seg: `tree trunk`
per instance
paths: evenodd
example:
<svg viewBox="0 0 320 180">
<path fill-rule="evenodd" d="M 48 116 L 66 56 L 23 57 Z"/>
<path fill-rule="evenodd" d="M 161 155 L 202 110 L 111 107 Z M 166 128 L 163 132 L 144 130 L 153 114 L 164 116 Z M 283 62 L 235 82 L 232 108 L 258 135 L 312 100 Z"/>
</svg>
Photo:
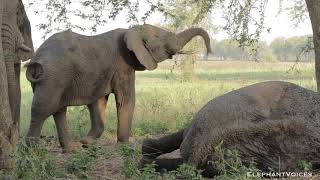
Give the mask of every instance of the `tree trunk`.
<svg viewBox="0 0 320 180">
<path fill-rule="evenodd" d="M 15 143 L 15 140 L 11 139 L 16 135 L 13 134 L 17 132 L 12 132 L 12 125 L 13 121 L 12 120 L 8 94 L 8 85 L 7 80 L 6 69 L 4 60 L 4 56 L 2 46 L 2 39 L 1 35 L 2 23 L 3 9 L 4 0 L 0 0 L 0 90 L 1 88 L 0 95 L 0 149 L 0 170 L 2 170 L 5 174 L 9 174 L 13 164 L 10 155 L 12 153 L 13 147 Z"/>
<path fill-rule="evenodd" d="M 317 89 L 319 93 L 320 89 L 320 0 L 305 0 L 307 5 L 308 10 L 310 19 L 311 21 L 313 32 L 313 37 L 315 52 L 315 70 L 317 85 Z"/>
</svg>

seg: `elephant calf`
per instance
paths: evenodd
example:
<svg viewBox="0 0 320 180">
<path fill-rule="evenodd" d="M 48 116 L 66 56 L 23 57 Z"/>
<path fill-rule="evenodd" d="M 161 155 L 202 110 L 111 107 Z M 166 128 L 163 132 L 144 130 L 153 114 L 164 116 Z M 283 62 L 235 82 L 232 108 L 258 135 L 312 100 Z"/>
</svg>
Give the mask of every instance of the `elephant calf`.
<svg viewBox="0 0 320 180">
<path fill-rule="evenodd" d="M 152 70 L 156 68 L 158 63 L 175 55 L 194 37 L 200 35 L 204 40 L 208 54 L 210 51 L 210 38 L 205 30 L 198 28 L 191 28 L 177 34 L 165 30 L 154 26 L 145 24 L 128 29 L 117 29 L 95 36 L 86 36 L 75 33 L 69 30 L 53 35 L 41 45 L 30 62 L 27 69 L 26 74 L 27 78 L 31 83 L 34 93 L 31 111 L 31 122 L 27 137 L 29 138 L 39 138 L 43 124 L 46 118 L 53 115 L 57 129 L 60 142 L 65 151 L 72 151 L 74 146 L 70 142 L 66 124 L 66 114 L 67 106 L 87 105 L 90 113 L 92 127 L 87 136 L 82 139 L 82 143 L 90 143 L 92 139 L 100 137 L 104 129 L 105 109 L 109 94 L 114 92 L 116 100 L 118 123 L 117 135 L 118 141 L 127 142 L 130 135 L 131 123 L 134 110 L 135 100 L 135 70 Z"/>
<path fill-rule="evenodd" d="M 227 149 L 233 150 L 234 149 L 238 150 L 241 158 L 244 163 L 248 163 L 253 160 L 257 163 L 257 168 L 267 173 L 270 168 L 276 171 L 292 171 L 299 170 L 298 162 L 302 160 L 312 163 L 313 167 L 319 167 L 320 159 L 320 98 L 319 94 L 288 82 L 271 81 L 251 85 L 228 93 L 212 100 L 205 105 L 194 117 L 189 127 L 173 134 L 156 139 L 147 139 L 143 141 L 142 148 L 143 158 L 140 165 L 154 161 L 157 165 L 157 170 L 164 169 L 171 170 L 177 168 L 178 165 L 185 163 L 192 165 L 204 170 L 204 175 L 211 177 L 218 174 L 217 170 L 211 162 L 215 160 L 214 149 L 219 143 L 223 142 L 223 146 Z M 157 157 L 162 154 L 171 152 L 180 148 L 181 158 L 173 159 L 162 159 Z"/>
</svg>

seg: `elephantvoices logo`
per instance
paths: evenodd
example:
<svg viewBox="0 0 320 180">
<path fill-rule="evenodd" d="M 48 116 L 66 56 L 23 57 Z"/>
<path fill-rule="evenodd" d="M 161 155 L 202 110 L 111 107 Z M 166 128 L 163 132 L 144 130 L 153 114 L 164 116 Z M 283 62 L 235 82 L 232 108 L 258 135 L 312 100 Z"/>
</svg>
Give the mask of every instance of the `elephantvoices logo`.
<svg viewBox="0 0 320 180">
<path fill-rule="evenodd" d="M 247 172 L 247 177 L 251 177 L 260 178 L 264 177 L 271 178 L 280 178 L 297 177 L 312 177 L 312 173 L 310 172 Z"/>
</svg>

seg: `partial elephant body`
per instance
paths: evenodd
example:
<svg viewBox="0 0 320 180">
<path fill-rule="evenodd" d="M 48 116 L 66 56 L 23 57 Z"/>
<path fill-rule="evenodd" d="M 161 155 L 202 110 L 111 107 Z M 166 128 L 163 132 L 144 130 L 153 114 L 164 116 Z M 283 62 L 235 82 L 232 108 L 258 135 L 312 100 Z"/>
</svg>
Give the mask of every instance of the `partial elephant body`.
<svg viewBox="0 0 320 180">
<path fill-rule="evenodd" d="M 21 95 L 20 84 L 20 66 L 21 60 L 26 60 L 30 59 L 33 54 L 33 48 L 31 36 L 31 30 L 30 23 L 24 9 L 24 6 L 21 0 L 5 0 L 4 3 L 2 20 L 1 29 L 2 44 L 5 62 L 7 74 L 8 87 L 10 106 L 13 120 L 15 125 L 19 128 L 20 114 Z"/>
<path fill-rule="evenodd" d="M 25 12 L 23 4 L 21 0 L 5 0 L 4 3 L 3 22 L 1 27 L 2 29 L 2 41 L 5 57 L 7 59 L 16 63 L 20 63 L 22 59 L 24 61 L 30 59 L 33 53 L 33 46 L 31 36 L 31 30 L 30 23 Z"/>
<path fill-rule="evenodd" d="M 32 116 L 31 125 L 28 134 L 29 137 L 39 137 L 42 125 L 44 121 L 48 116 L 63 113 L 63 116 L 59 115 L 55 119 L 61 144 L 66 151 L 70 150 L 68 146 L 69 139 L 66 128 L 59 129 L 58 127 L 65 127 L 65 116 L 64 108 L 70 106 L 87 105 L 90 112 L 92 127 L 87 136 L 83 140 L 83 142 L 90 142 L 92 138 L 99 138 L 103 131 L 103 125 L 104 113 L 108 95 L 114 92 L 116 99 L 118 122 L 118 141 L 127 142 L 129 137 L 135 101 L 135 70 L 156 69 L 157 63 L 170 58 L 182 48 L 182 44 L 176 41 L 174 44 L 173 39 L 177 39 L 175 34 L 150 25 L 143 25 L 128 29 L 118 29 L 94 36 L 85 36 L 69 31 L 62 32 L 54 35 L 44 42 L 38 50 L 33 58 L 30 62 L 26 74 L 34 89 L 34 94 L 32 106 Z M 194 28 L 193 37 L 197 35 L 202 35 L 208 45 L 209 37 L 205 31 L 198 28 Z M 210 46 L 207 46 L 208 52 L 210 52 Z"/>
<path fill-rule="evenodd" d="M 33 101 L 35 107 L 39 106 L 42 102 L 38 102 L 37 93 L 51 94 L 55 97 L 59 97 L 53 106 L 58 109 L 49 109 L 46 111 L 56 111 L 61 107 L 75 105 L 73 106 L 88 104 L 92 103 L 102 96 L 111 93 L 111 79 L 117 70 L 121 70 L 119 64 L 117 68 L 116 66 L 119 62 L 119 58 L 120 54 L 112 53 L 113 49 L 120 48 L 115 45 L 113 45 L 109 42 L 116 42 L 118 37 L 113 37 L 119 33 L 114 34 L 111 32 L 96 36 L 83 36 L 70 31 L 66 31 L 55 35 L 51 37 L 39 48 L 38 52 L 28 65 L 27 76 L 31 82 L 35 85 L 35 101 Z M 45 72 L 41 77 L 40 75 L 41 80 L 37 79 L 37 68 L 39 69 L 38 73 Z M 40 84 L 42 85 L 37 85 L 38 80 Z M 55 86 L 55 90 L 51 88 Z M 52 78 L 49 80 L 46 78 Z M 37 66 L 39 64 L 42 66 Z M 52 98 L 51 96 L 48 100 Z"/>
<path fill-rule="evenodd" d="M 209 176 L 217 175 L 217 169 L 210 162 L 215 161 L 214 152 L 214 148 L 223 142 L 223 146 L 227 149 L 237 149 L 239 152 L 244 163 L 249 163 L 252 159 L 256 162 L 259 169 L 266 171 L 270 168 L 278 171 L 280 161 L 281 171 L 293 171 L 299 169 L 298 163 L 301 159 L 310 162 L 314 165 L 319 165 L 320 161 L 320 154 L 317 152 L 320 147 L 320 97 L 317 93 L 287 82 L 270 81 L 256 84 L 236 90 L 216 98 L 207 103 L 194 117 L 192 122 L 188 128 L 172 135 L 158 139 L 148 139 L 143 142 L 142 150 L 145 155 L 142 164 L 154 160 L 159 161 L 159 169 L 168 167 L 171 169 L 184 162 L 205 170 L 205 174 Z M 176 149 L 180 149 L 181 157 L 182 161 L 170 160 L 159 160 L 155 158 L 161 154 L 170 152 Z M 177 148 L 167 148 L 164 144 L 179 144 Z M 154 156 L 149 154 L 157 154 Z"/>
</svg>

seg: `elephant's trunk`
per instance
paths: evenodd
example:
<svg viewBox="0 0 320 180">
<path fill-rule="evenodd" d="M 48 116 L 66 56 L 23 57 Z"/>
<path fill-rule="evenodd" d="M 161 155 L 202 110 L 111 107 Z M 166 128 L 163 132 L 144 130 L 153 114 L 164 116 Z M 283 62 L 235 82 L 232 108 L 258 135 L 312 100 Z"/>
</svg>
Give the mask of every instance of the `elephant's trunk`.
<svg viewBox="0 0 320 180">
<path fill-rule="evenodd" d="M 162 154 L 167 153 L 169 153 L 177 149 L 179 149 L 181 144 L 183 140 L 183 134 L 185 129 L 183 129 L 175 133 L 162 137 L 158 139 L 145 139 L 142 144 L 142 152 L 145 158 L 149 159 L 151 158 L 152 159 L 157 157 Z"/>
<path fill-rule="evenodd" d="M 5 57 L 4 59 L 5 61 L 7 77 L 8 87 L 9 102 L 11 111 L 11 113 L 14 124 L 18 124 L 19 122 L 19 121 L 16 116 L 17 112 L 16 113 L 17 107 L 17 103 L 18 105 L 17 99 L 16 99 L 18 95 L 16 93 L 17 86 L 16 82 L 17 83 L 15 75 L 14 64 L 13 59 L 9 59 Z"/>
<path fill-rule="evenodd" d="M 207 51 L 207 54 L 211 53 L 210 37 L 209 37 L 208 33 L 204 30 L 200 28 L 190 28 L 177 34 L 177 46 L 179 50 L 183 48 L 192 38 L 199 35 L 200 36 L 204 39 Z"/>
</svg>

